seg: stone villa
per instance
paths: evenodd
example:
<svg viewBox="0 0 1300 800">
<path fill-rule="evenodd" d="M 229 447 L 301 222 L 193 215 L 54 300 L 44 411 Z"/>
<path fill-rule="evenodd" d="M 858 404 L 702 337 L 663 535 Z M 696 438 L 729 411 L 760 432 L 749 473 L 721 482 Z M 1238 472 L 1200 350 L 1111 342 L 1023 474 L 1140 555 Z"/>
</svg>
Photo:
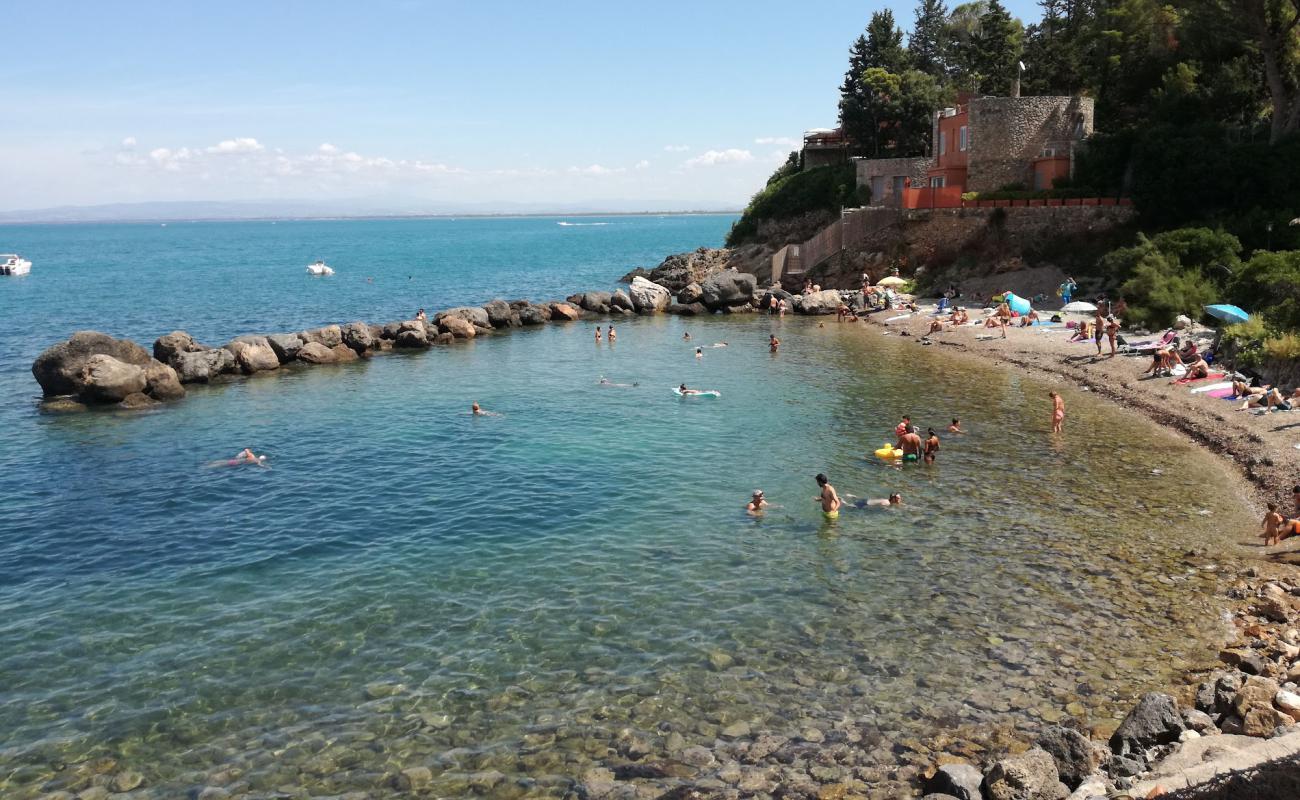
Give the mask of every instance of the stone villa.
<svg viewBox="0 0 1300 800">
<path fill-rule="evenodd" d="M 930 189 L 929 204 L 949 205 L 935 201 L 941 196 L 948 200 L 965 192 L 992 192 L 1014 184 L 1027 189 L 1051 189 L 1056 178 L 1072 176 L 1076 151 L 1081 142 L 1094 130 L 1094 100 L 1086 97 L 979 97 L 961 96 L 957 105 L 934 112 L 932 157 L 883 159 L 856 159 L 858 185 L 871 188 L 871 205 L 898 205 L 909 207 L 904 189 Z"/>
</svg>

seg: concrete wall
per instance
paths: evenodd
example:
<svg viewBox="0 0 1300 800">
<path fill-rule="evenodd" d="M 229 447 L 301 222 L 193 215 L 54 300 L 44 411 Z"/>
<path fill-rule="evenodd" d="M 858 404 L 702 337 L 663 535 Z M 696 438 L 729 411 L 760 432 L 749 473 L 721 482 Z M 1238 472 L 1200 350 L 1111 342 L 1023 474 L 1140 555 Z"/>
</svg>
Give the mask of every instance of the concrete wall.
<svg viewBox="0 0 1300 800">
<path fill-rule="evenodd" d="M 878 197 L 878 192 L 872 188 L 871 206 L 895 204 L 898 200 L 894 196 L 895 177 L 903 176 L 910 179 L 914 187 L 926 185 L 926 174 L 931 164 L 931 158 L 915 158 L 871 159 L 856 159 L 857 186 L 873 188 L 873 179 L 881 177 L 882 181 L 877 186 L 883 186 L 883 195 Z"/>
<path fill-rule="evenodd" d="M 1092 133 L 1094 120 L 1094 100 L 1086 97 L 993 97 L 972 99 L 969 104 L 970 144 L 966 192 L 995 191 L 1009 184 L 1019 183 L 1029 188 L 1033 181 L 1032 161 L 1041 155 L 1045 147 L 1055 147 L 1060 155 L 1070 155 L 1079 139 Z"/>
<path fill-rule="evenodd" d="M 844 148 L 818 147 L 807 147 L 802 150 L 802 169 L 806 170 L 823 166 L 842 164 L 848 160 L 848 150 Z"/>
</svg>

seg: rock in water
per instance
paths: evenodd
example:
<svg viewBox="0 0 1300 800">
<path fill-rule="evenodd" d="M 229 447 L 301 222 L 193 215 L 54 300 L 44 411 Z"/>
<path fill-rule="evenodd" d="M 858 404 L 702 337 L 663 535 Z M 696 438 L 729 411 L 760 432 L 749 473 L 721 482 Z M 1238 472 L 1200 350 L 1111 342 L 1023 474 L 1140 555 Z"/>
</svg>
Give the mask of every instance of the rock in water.
<svg viewBox="0 0 1300 800">
<path fill-rule="evenodd" d="M 1054 758 L 1060 780 L 1071 789 L 1077 788 L 1085 779 L 1099 768 L 1103 757 L 1089 737 L 1073 729 L 1060 726 L 1054 726 L 1042 731 L 1037 740 L 1037 745 Z"/>
<path fill-rule="evenodd" d="M 635 270 L 624 277 L 624 281 L 634 281 L 636 277 L 645 277 L 673 292 L 678 292 L 692 282 L 701 283 L 712 274 L 725 269 L 731 253 L 726 249 L 702 247 L 693 252 L 670 255 L 656 267 L 647 274 L 642 270 Z"/>
<path fill-rule="evenodd" d="M 340 363 L 354 361 L 360 358 L 356 351 L 345 344 L 341 344 L 330 349 L 335 356 L 336 361 Z"/>
<path fill-rule="evenodd" d="M 158 338 L 153 345 L 153 352 L 154 358 L 163 363 L 168 364 L 180 353 L 199 351 L 205 349 L 192 338 L 187 332 L 178 330 Z"/>
<path fill-rule="evenodd" d="M 492 327 L 488 314 L 482 307 L 456 307 L 436 314 L 433 321 L 441 330 L 443 320 L 454 317 L 460 318 L 477 327 L 488 328 Z"/>
<path fill-rule="evenodd" d="M 1120 755 L 1140 753 L 1152 746 L 1176 742 L 1186 726 L 1173 699 L 1170 695 L 1152 692 L 1143 696 L 1135 707 L 1123 720 L 1112 736 L 1109 742 L 1112 751 Z"/>
<path fill-rule="evenodd" d="M 336 360 L 336 356 L 333 350 L 318 342 L 310 342 L 301 347 L 296 357 L 304 363 L 315 364 L 321 364 L 334 363 Z"/>
<path fill-rule="evenodd" d="M 811 315 L 823 315 L 835 313 L 842 302 L 840 294 L 837 290 L 828 289 L 817 292 L 812 292 L 802 296 L 798 309 L 801 313 Z"/>
<path fill-rule="evenodd" d="M 611 308 L 629 311 L 635 311 L 635 307 L 629 295 L 621 289 L 611 292 L 609 304 Z"/>
<path fill-rule="evenodd" d="M 299 334 L 300 338 L 305 342 L 317 342 L 331 348 L 342 343 L 342 331 L 340 325 L 331 325 L 320 328 L 304 331 Z"/>
<path fill-rule="evenodd" d="M 933 777 L 926 782 L 925 789 L 926 793 L 949 795 L 960 800 L 982 800 L 981 785 L 984 777 L 978 769 L 966 763 L 940 765 Z"/>
<path fill-rule="evenodd" d="M 520 324 L 524 326 L 535 326 L 544 324 L 549 318 L 549 311 L 536 305 L 528 304 L 518 308 L 516 312 Z"/>
<path fill-rule="evenodd" d="M 567 303 L 557 302 L 550 304 L 550 307 L 553 321 L 578 321 L 581 315 L 578 309 Z"/>
<path fill-rule="evenodd" d="M 1064 800 L 1070 792 L 1060 781 L 1052 757 L 1042 749 L 1035 748 L 1017 756 L 1009 757 L 996 762 L 987 774 L 984 781 L 985 796 L 990 800 Z"/>
<path fill-rule="evenodd" d="M 701 292 L 700 301 L 707 307 L 711 309 L 743 305 L 750 303 L 757 285 L 757 279 L 754 275 L 730 269 L 712 275 L 700 284 Z"/>
<path fill-rule="evenodd" d="M 695 303 L 700 301 L 703 294 L 703 290 L 700 284 L 692 282 L 678 292 L 677 297 L 677 303 L 684 305 Z"/>
<path fill-rule="evenodd" d="M 131 395 L 143 393 L 147 383 L 145 368 L 132 364 L 128 364 L 108 355 L 96 354 L 90 356 L 83 366 L 79 382 L 81 386 L 80 396 L 88 402 L 110 403 L 119 402 Z"/>
<path fill-rule="evenodd" d="M 297 359 L 299 352 L 305 343 L 298 334 L 273 334 L 265 337 L 267 342 L 282 364 L 291 362 Z"/>
<path fill-rule="evenodd" d="M 235 357 L 236 361 L 243 372 L 248 374 L 279 369 L 280 361 L 274 350 L 269 345 L 265 337 L 240 337 L 225 346 Z"/>
<path fill-rule="evenodd" d="M 358 355 L 363 355 L 371 350 L 374 346 L 375 340 L 371 333 L 370 326 L 363 322 L 354 322 L 343 326 L 341 330 L 342 344 Z"/>
<path fill-rule="evenodd" d="M 179 352 L 169 363 L 175 369 L 181 383 L 208 382 L 213 378 L 232 370 L 234 365 L 234 356 L 227 351 L 219 348 L 192 352 Z"/>
<path fill-rule="evenodd" d="M 500 299 L 496 299 L 484 305 L 483 309 L 487 316 L 490 326 L 497 329 L 513 327 L 519 327 L 522 323 L 519 313 L 511 305 Z"/>
<path fill-rule="evenodd" d="M 149 353 L 139 346 L 127 340 L 119 340 L 97 331 L 81 331 L 75 333 L 65 342 L 52 346 L 40 354 L 33 363 L 32 372 L 47 397 L 80 393 L 83 387 L 82 376 L 88 360 L 95 355 L 107 355 L 123 363 L 143 367 L 150 362 Z"/>
<path fill-rule="evenodd" d="M 186 393 L 175 369 L 154 359 L 145 369 L 146 383 L 145 393 L 156 400 L 163 401 L 171 401 L 183 399 Z"/>
<path fill-rule="evenodd" d="M 640 277 L 634 277 L 628 290 L 636 312 L 647 314 L 652 314 L 663 310 L 669 305 L 671 298 L 669 290 L 662 286 Z"/>
<path fill-rule="evenodd" d="M 672 304 L 666 309 L 668 313 L 683 316 L 704 316 L 710 314 L 709 310 L 701 303 L 696 302 L 689 304 Z"/>
<path fill-rule="evenodd" d="M 582 308 L 595 313 L 607 313 L 609 309 L 612 296 L 610 292 L 596 291 L 591 291 L 583 294 L 579 304 Z"/>
<path fill-rule="evenodd" d="M 452 334 L 454 337 L 467 339 L 476 337 L 477 332 L 477 328 L 468 320 L 463 317 L 455 316 L 442 317 L 438 322 L 438 328 L 440 332 Z"/>
<path fill-rule="evenodd" d="M 395 340 L 395 346 L 403 348 L 426 348 L 430 346 L 426 325 L 420 320 L 408 320 L 400 323 L 398 329 Z"/>
</svg>

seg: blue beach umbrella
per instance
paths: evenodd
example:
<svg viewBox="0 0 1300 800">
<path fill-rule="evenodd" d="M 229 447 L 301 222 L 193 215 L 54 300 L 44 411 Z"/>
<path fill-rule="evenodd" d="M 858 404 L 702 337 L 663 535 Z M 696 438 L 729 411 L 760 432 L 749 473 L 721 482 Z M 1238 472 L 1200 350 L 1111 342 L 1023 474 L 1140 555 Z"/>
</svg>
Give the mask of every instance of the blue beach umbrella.
<svg viewBox="0 0 1300 800">
<path fill-rule="evenodd" d="M 1218 304 L 1205 306 L 1206 313 L 1229 324 L 1233 324 L 1244 323 L 1250 319 L 1250 315 L 1246 312 L 1237 306 L 1228 304 Z"/>
</svg>

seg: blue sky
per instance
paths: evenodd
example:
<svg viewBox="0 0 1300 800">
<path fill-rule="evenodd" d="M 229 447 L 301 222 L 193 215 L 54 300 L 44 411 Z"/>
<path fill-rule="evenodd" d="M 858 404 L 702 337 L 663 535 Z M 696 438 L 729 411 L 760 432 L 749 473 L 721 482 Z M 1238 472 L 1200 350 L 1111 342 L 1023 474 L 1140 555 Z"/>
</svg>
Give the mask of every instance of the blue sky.
<svg viewBox="0 0 1300 800">
<path fill-rule="evenodd" d="M 0 174 L 5 185 L 0 210 L 62 205 L 173 200 L 265 200 L 301 198 L 403 206 L 511 203 L 614 205 L 638 201 L 651 209 L 739 206 L 757 189 L 805 128 L 834 124 L 836 93 L 849 45 L 879 4 L 830 0 L 813 3 L 670 1 L 648 3 L 374 0 L 367 2 L 28 2 L 1 0 L 6 56 L 0 60 Z M 906 28 L 914 8 L 905 2 L 889 4 Z M 1022 0 L 1009 7 L 1023 18 L 1036 18 L 1036 7 Z"/>
</svg>

